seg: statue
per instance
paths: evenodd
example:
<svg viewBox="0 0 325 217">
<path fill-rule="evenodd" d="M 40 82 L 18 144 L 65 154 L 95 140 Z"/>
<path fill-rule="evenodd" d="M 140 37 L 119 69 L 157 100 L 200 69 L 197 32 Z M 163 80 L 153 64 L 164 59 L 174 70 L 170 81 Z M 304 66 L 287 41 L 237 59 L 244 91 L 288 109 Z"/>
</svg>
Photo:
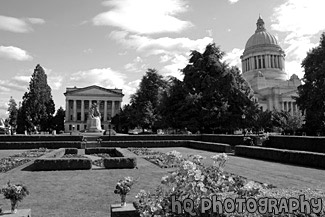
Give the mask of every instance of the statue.
<svg viewBox="0 0 325 217">
<path fill-rule="evenodd" d="M 103 130 L 101 128 L 101 115 L 99 111 L 98 107 L 96 103 L 92 104 L 89 111 L 89 115 L 87 121 L 87 128 L 89 132 L 102 132 Z"/>
</svg>

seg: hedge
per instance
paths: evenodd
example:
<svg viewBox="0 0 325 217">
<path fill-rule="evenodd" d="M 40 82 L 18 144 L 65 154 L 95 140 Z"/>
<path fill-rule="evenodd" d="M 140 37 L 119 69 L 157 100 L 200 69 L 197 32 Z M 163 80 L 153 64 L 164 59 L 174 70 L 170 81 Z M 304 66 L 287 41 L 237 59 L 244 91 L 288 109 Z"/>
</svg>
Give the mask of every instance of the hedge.
<svg viewBox="0 0 325 217">
<path fill-rule="evenodd" d="M 85 154 L 89 155 L 90 154 L 106 153 L 113 157 L 124 157 L 124 155 L 115 148 L 86 148 L 85 150 Z"/>
<path fill-rule="evenodd" d="M 45 159 L 36 159 L 34 162 L 33 166 L 33 170 L 38 171 L 42 171 L 61 170 L 87 170 L 91 169 L 92 165 L 92 163 L 91 159 L 81 158 L 49 158 Z"/>
<path fill-rule="evenodd" d="M 228 153 L 232 153 L 231 146 L 227 144 L 214 143 L 208 142 L 192 141 L 188 141 L 188 143 L 187 147 L 195 149 L 210 151 L 217 152 Z"/>
<path fill-rule="evenodd" d="M 137 159 L 135 157 L 131 158 L 123 157 L 118 157 L 114 158 L 104 158 L 104 167 L 107 169 L 114 169 L 131 168 L 135 168 L 137 165 Z"/>
<path fill-rule="evenodd" d="M 295 150 L 306 151 L 310 152 L 325 153 L 325 137 L 315 137 L 307 136 L 309 137 L 303 136 L 269 136 L 269 139 L 265 146 L 266 147 L 281 149 L 286 149 Z"/>
<path fill-rule="evenodd" d="M 168 147 L 186 147 L 187 145 L 187 141 L 181 140 L 151 140 L 148 141 L 120 141 L 102 142 L 101 145 L 103 147 L 119 147 L 123 148 L 132 147 L 145 147 L 149 148 Z"/>
<path fill-rule="evenodd" d="M 67 148 L 71 147 L 72 148 L 81 148 L 81 142 L 73 141 L 46 141 L 42 142 L 0 142 L 0 150 L 5 149 L 35 149 L 43 147 L 46 148 L 50 149 Z"/>
<path fill-rule="evenodd" d="M 321 153 L 317 153 L 301 151 L 298 151 L 282 149 L 267 148 L 247 146 L 235 146 L 235 155 L 238 156 L 249 157 L 253 158 L 266 160 L 279 162 L 313 167 L 320 168 L 325 168 L 325 154 Z"/>
<path fill-rule="evenodd" d="M 201 140 L 201 135 L 160 135 L 154 134 L 152 135 L 136 135 L 116 136 L 112 136 L 110 137 L 106 135 L 101 137 L 102 141 L 152 141 L 175 140 Z"/>
<path fill-rule="evenodd" d="M 83 137 L 84 136 L 76 136 L 58 135 L 12 135 L 14 136 L 6 135 L 2 135 L 4 136 L 0 136 L 0 141 L 3 142 L 32 142 L 39 141 L 37 142 L 48 141 L 82 141 Z"/>
<path fill-rule="evenodd" d="M 203 134 L 201 140 L 201 141 L 208 142 L 218 143 L 227 144 L 232 145 L 230 146 L 242 145 L 244 140 L 244 136 L 242 135 L 230 135 L 212 134 Z"/>
<path fill-rule="evenodd" d="M 56 150 L 55 150 L 46 154 L 35 160 L 32 166 L 33 170 L 37 171 L 41 171 L 62 170 L 82 170 L 91 169 L 92 165 L 92 163 L 91 159 L 83 158 L 60 158 L 65 154 L 72 154 L 77 153 L 77 151 L 79 150 L 70 148 L 68 149 L 61 148 Z"/>
</svg>

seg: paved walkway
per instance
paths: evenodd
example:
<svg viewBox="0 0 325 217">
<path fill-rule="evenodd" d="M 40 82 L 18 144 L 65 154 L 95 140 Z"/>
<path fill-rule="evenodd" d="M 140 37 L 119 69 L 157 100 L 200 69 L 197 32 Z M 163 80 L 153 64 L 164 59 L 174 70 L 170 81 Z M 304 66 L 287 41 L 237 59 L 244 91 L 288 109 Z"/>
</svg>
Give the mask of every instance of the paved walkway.
<svg viewBox="0 0 325 217">
<path fill-rule="evenodd" d="M 253 159 L 234 156 L 230 156 L 226 163 L 225 170 L 232 173 L 246 177 L 246 178 L 265 183 L 272 184 L 280 188 L 298 188 L 325 189 L 325 170 L 291 165 L 279 163 Z M 218 153 L 215 153 L 206 151 L 190 149 L 186 148 L 180 148 L 153 148 L 155 150 L 163 152 L 167 152 L 173 150 L 179 151 L 185 156 L 188 154 L 199 154 L 208 158 L 204 162 L 208 164 L 213 164 L 212 160 L 209 157 Z"/>
</svg>

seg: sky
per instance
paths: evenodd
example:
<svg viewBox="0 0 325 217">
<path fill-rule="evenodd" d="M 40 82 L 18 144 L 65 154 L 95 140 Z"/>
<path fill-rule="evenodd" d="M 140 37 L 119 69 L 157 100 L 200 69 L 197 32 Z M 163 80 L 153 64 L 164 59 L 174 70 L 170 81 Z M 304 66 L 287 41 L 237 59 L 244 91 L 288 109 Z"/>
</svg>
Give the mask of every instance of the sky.
<svg viewBox="0 0 325 217">
<path fill-rule="evenodd" d="M 27 90 L 34 69 L 38 63 L 45 69 L 52 92 L 53 99 L 57 109 L 61 106 L 65 109 L 65 100 L 64 93 L 67 87 L 82 87 L 97 85 L 107 88 L 123 89 L 123 104 L 129 103 L 130 95 L 136 92 L 139 83 L 148 68 L 155 68 L 162 76 L 174 76 L 182 80 L 183 76 L 180 70 L 187 65 L 191 49 L 203 52 L 208 43 L 216 43 L 226 54 L 223 60 L 241 69 L 240 57 L 249 38 L 255 31 L 259 13 L 264 20 L 266 29 L 278 39 L 278 43 L 286 53 L 286 70 L 288 77 L 296 73 L 301 79 L 304 74 L 301 63 L 309 50 L 319 44 L 320 36 L 325 28 L 324 0 L 156 0 L 54 0 L 0 0 L 0 117 L 7 118 L 8 101 L 12 96 L 18 104 Z"/>
</svg>

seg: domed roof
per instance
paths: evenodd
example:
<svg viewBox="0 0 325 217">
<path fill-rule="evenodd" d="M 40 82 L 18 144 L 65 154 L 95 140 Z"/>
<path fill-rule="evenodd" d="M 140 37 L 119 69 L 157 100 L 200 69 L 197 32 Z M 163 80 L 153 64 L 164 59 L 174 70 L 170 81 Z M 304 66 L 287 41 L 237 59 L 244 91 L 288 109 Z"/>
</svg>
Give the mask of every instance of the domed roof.
<svg viewBox="0 0 325 217">
<path fill-rule="evenodd" d="M 247 42 L 245 48 L 246 49 L 259 45 L 275 45 L 279 46 L 277 40 L 274 35 L 273 35 L 266 31 L 265 27 L 264 26 L 264 22 L 262 18 L 260 16 L 257 22 L 257 28 L 255 32 L 256 33 L 252 35 Z"/>
</svg>

